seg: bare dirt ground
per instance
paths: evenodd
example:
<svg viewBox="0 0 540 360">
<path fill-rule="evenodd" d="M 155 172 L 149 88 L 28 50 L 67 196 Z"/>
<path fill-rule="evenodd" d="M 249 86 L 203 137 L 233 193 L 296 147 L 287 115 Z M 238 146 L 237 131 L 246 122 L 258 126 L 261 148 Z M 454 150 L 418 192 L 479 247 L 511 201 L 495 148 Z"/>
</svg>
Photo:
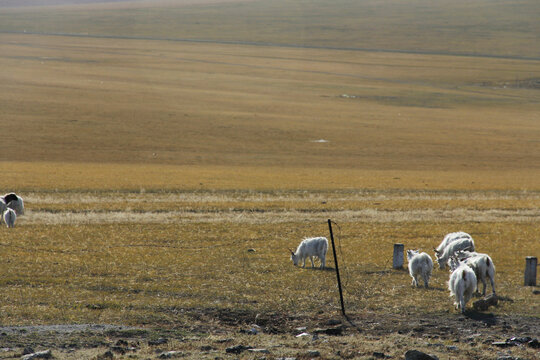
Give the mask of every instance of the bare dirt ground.
<svg viewBox="0 0 540 360">
<path fill-rule="evenodd" d="M 537 339 L 540 333 L 540 322 L 535 318 L 507 315 L 501 316 L 470 311 L 464 315 L 453 314 L 427 314 L 423 315 L 408 313 L 385 314 L 361 312 L 344 317 L 337 314 L 297 315 L 270 313 L 266 314 L 214 309 L 188 310 L 185 324 L 160 328 L 148 328 L 97 324 L 0 327 L 0 359 L 19 358 L 24 354 L 50 350 L 53 357 L 60 359 L 139 359 L 162 358 L 215 359 L 235 358 L 258 359 L 305 359 L 309 358 L 328 359 L 373 359 L 377 358 L 402 359 L 406 351 L 414 349 L 445 359 L 539 359 L 540 355 Z M 513 342 L 508 340 L 518 338 Z"/>
</svg>

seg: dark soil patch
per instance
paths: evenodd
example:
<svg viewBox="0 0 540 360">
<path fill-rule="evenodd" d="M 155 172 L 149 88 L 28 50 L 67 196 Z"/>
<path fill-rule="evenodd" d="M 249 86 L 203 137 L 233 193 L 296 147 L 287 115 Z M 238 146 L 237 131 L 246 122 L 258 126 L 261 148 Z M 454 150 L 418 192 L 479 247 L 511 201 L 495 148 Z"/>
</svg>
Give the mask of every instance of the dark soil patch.
<svg viewBox="0 0 540 360">
<path fill-rule="evenodd" d="M 504 341 L 513 337 L 522 337 L 538 338 L 540 333 L 540 319 L 533 317 L 499 315 L 469 311 L 465 315 L 453 313 L 421 314 L 407 313 L 400 314 L 358 313 L 343 317 L 336 314 L 280 314 L 275 312 L 263 313 L 234 309 L 199 309 L 184 312 L 190 317 L 188 329 L 181 325 L 163 328 L 140 328 L 106 325 L 57 325 L 0 327 L 0 348 L 13 348 L 38 347 L 63 351 L 69 349 L 114 348 L 118 343 L 141 344 L 150 344 L 153 339 L 177 339 L 183 341 L 193 334 L 204 337 L 208 335 L 217 334 L 232 340 L 250 326 L 257 325 L 262 333 L 281 336 L 288 335 L 293 338 L 301 332 L 319 333 L 325 336 L 336 337 L 354 335 L 384 338 L 392 334 L 401 334 L 408 338 L 426 339 L 441 343 L 447 340 L 457 344 L 486 345 L 497 349 L 493 343 Z M 341 330 L 335 334 L 325 330 L 337 328 Z M 133 347 L 138 348 L 137 344 L 125 348 Z"/>
</svg>

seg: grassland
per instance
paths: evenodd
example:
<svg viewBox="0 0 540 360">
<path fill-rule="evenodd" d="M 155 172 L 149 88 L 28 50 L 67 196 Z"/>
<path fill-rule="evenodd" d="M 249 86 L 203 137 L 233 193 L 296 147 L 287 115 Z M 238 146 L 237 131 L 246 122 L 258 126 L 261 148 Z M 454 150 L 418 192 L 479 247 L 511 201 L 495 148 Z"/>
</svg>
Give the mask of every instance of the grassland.
<svg viewBox="0 0 540 360">
<path fill-rule="evenodd" d="M 5 161 L 180 165 L 179 172 L 192 165 L 204 173 L 236 172 L 252 178 L 236 185 L 240 188 L 260 183 L 279 168 L 287 167 L 286 173 L 302 176 L 302 169 L 330 169 L 423 171 L 416 180 L 439 171 L 459 171 L 483 182 L 496 182 L 499 188 L 536 185 L 529 180 L 538 169 L 540 149 L 537 126 L 539 101 L 537 82 L 540 77 L 535 41 L 539 32 L 533 15 L 538 3 L 512 3 L 513 11 L 500 10 L 511 3 L 486 1 L 473 3 L 445 2 L 426 7 L 420 1 L 405 9 L 391 1 L 377 3 L 376 14 L 372 2 L 339 3 L 309 2 L 288 5 L 275 1 L 207 4 L 118 3 L 81 6 L 4 8 L 0 14 L 2 83 L 1 113 L 5 133 L 24 133 L 28 145 L 21 148 L 16 137 L 8 137 L 0 145 Z M 489 25 L 478 23 L 488 35 L 472 31 L 455 38 L 468 45 L 496 37 L 498 48 L 472 56 L 457 56 L 466 46 L 457 47 L 433 29 L 447 25 L 479 21 L 476 12 L 488 13 L 497 12 L 496 20 Z M 363 45 L 337 35 L 324 22 L 343 23 L 354 17 L 356 26 L 368 26 L 372 31 L 355 28 L 345 32 L 359 41 L 376 41 Z M 294 37 L 302 32 L 279 27 L 285 20 L 303 29 L 319 42 Z M 391 31 L 395 36 L 381 32 L 380 37 L 401 44 L 397 46 L 378 43 L 374 31 Z M 502 170 L 503 181 L 474 171 Z M 524 31 L 534 39 L 520 43 L 514 31 Z M 257 39 L 262 24 L 270 31 L 282 31 Z M 419 8 L 448 18 L 430 17 L 431 26 Z M 284 188 L 314 187 L 288 181 Z M 341 43 L 330 48 L 321 34 Z M 174 41 L 193 38 L 194 33 L 207 42 Z M 331 185 L 336 177 L 320 186 L 340 187 L 344 181 Z M 498 36 L 492 33 L 498 25 L 507 31 Z M 228 22 L 238 25 L 227 31 L 220 27 Z M 257 46 L 252 43 L 286 44 L 287 46 Z M 426 27 L 408 33 L 407 25 Z M 269 17 L 263 21 L 252 13 L 258 12 Z M 386 27 L 384 20 L 396 21 L 395 26 Z M 360 51 L 353 48 L 373 48 L 377 51 Z M 526 31 L 514 25 L 518 18 Z M 422 48 L 410 43 L 422 39 Z M 479 6 L 484 10 L 470 11 L 470 6 Z M 220 13 L 220 21 L 208 14 Z M 69 36 L 46 36 L 54 32 Z M 519 50 L 506 51 L 521 43 Z M 343 173 L 348 179 L 359 175 Z M 235 39 L 239 43 L 218 43 Z M 446 186 L 440 180 L 434 187 Z M 172 187 L 184 186 L 173 181 Z M 249 167 L 246 171 L 230 169 Z M 382 11 L 388 16 L 375 16 Z M 403 17 L 391 15 L 398 11 Z"/>
<path fill-rule="evenodd" d="M 503 1 L 478 0 L 473 2 L 444 0 L 434 3 L 427 0 L 402 1 L 396 0 L 377 1 L 373 0 L 318 0 L 314 1 L 300 0 L 247 1 L 181 0 L 155 1 L 128 1 L 69 6 L 26 7 L 4 8 L 0 16 L 0 31 L 20 31 L 44 33 L 66 33 L 88 35 L 203 40 L 235 41 L 265 44 L 299 45 L 321 47 L 350 48 L 487 55 L 540 58 L 538 38 L 539 28 L 537 17 L 540 8 L 535 0 Z M 64 1 L 68 4 L 77 1 Z"/>
<path fill-rule="evenodd" d="M 205 307 L 282 313 L 336 311 L 334 272 L 300 271 L 289 263 L 287 248 L 294 247 L 305 234 L 327 235 L 326 219 L 330 217 L 339 223 L 338 235 L 345 273 L 348 305 L 353 311 L 412 312 L 448 312 L 452 307 L 445 289 L 446 272 L 436 271 L 430 299 L 424 299 L 425 291 L 411 291 L 408 273 L 390 270 L 392 247 L 397 241 L 429 252 L 445 233 L 455 229 L 467 229 L 476 239 L 478 249 L 491 254 L 497 265 L 499 292 L 512 300 L 496 310 L 501 314 L 510 313 L 532 316 L 538 315 L 538 305 L 531 296 L 531 289 L 521 286 L 524 257 L 540 250 L 536 235 L 535 212 L 532 217 L 516 218 L 527 209 L 538 210 L 540 194 L 506 193 L 474 193 L 470 194 L 378 191 L 370 192 L 186 192 L 174 194 L 100 193 L 28 194 L 29 209 L 14 232 L 2 231 L 3 291 L 6 301 L 2 309 L 2 323 L 51 322 L 149 324 L 175 321 L 168 309 Z M 485 222 L 466 216 L 472 207 L 481 216 L 494 216 Z M 251 275 L 244 281 L 236 281 L 247 273 Z M 502 209 L 507 212 L 499 216 L 492 214 Z"/>
<path fill-rule="evenodd" d="M 537 220 L 540 213 L 540 109 L 537 1 L 411 2 L 408 7 L 396 1 L 320 2 L 134 2 L 36 7 L 0 7 L 0 190 L 17 192 L 25 198 L 27 211 L 14 228 L 0 230 L 0 303 L 1 347 L 42 344 L 54 347 L 58 358 L 94 359 L 121 337 L 143 343 L 130 358 L 156 357 L 155 349 L 145 343 L 149 337 L 168 336 L 172 341 L 163 349 L 182 350 L 188 359 L 226 357 L 224 347 L 239 342 L 272 348 L 268 358 L 287 356 L 306 358 L 306 350 L 315 345 L 325 358 L 371 358 L 376 351 L 398 359 L 411 346 L 448 358 L 492 359 L 500 352 L 490 342 L 513 336 L 537 336 L 540 309 L 536 289 L 522 286 L 524 257 L 540 254 Z M 502 301 L 488 311 L 456 315 L 445 284 L 448 274 L 436 269 L 431 289 L 412 289 L 407 272 L 391 269 L 392 244 L 398 242 L 430 252 L 447 232 L 465 230 L 474 237 L 479 251 L 489 253 L 497 266 L 497 289 Z M 327 218 L 335 220 L 348 315 L 345 336 L 311 342 L 296 337 L 296 327 L 306 326 L 309 331 L 339 317 L 335 272 L 293 268 L 287 253 L 303 236 L 328 235 Z M 67 335 L 17 332 L 16 325 L 109 324 L 134 327 L 134 331 Z M 530 360 L 539 354 L 533 348 L 506 349 L 513 355 Z M 262 328 L 258 338 L 238 333 L 255 322 Z M 210 342 L 213 351 L 200 350 Z M 13 357 L 20 349 L 4 352 Z"/>
<path fill-rule="evenodd" d="M 293 247 L 306 235 L 328 235 L 326 219 L 331 218 L 339 223 L 334 227 L 349 319 L 363 332 L 369 332 L 372 336 L 358 335 L 354 326 L 339 341 L 353 358 L 369 358 L 371 353 L 380 351 L 397 358 L 411 346 L 442 356 L 449 344 L 460 344 L 456 356 L 488 359 L 497 351 L 490 343 L 513 335 L 532 336 L 538 331 L 538 302 L 530 287 L 522 287 L 524 258 L 539 251 L 536 219 L 540 200 L 540 193 L 517 191 L 349 190 L 309 191 L 287 190 L 260 191 L 208 190 L 165 192 L 95 191 L 84 192 L 51 190 L 26 194 L 28 210 L 13 230 L 0 232 L 2 301 L 0 323 L 5 325 L 90 324 L 120 324 L 140 329 L 133 332 L 84 335 L 52 335 L 46 331 L 29 336 L 4 335 L 4 344 L 55 344 L 56 354 L 62 358 L 95 358 L 120 337 L 145 344 L 148 338 L 166 336 L 173 339 L 165 349 L 182 351 L 192 358 L 213 358 L 232 343 L 223 340 L 232 335 L 235 343 L 272 347 L 272 356 L 302 355 L 312 345 L 321 350 L 324 358 L 336 358 L 334 338 L 311 343 L 295 338 L 298 326 L 307 326 L 310 331 L 331 319 L 339 318 L 339 304 L 332 258 L 328 261 L 329 271 L 294 268 L 289 260 L 287 248 Z M 430 252 L 446 232 L 460 229 L 469 231 L 476 240 L 478 250 L 491 254 L 497 266 L 497 289 L 502 301 L 488 312 L 471 311 L 464 317 L 456 314 L 446 289 L 447 271 L 435 270 L 430 289 L 412 289 L 407 271 L 391 270 L 393 244 L 398 242 Z M 264 334 L 254 339 L 237 333 L 259 323 Z M 130 358 L 142 358 L 153 351 L 153 347 L 138 346 Z M 535 350 L 522 347 L 511 354 L 534 359 Z M 209 342 L 215 352 L 201 351 Z M 65 352 L 63 348 L 74 348 L 76 353 Z"/>
<path fill-rule="evenodd" d="M 536 125 L 538 118 L 538 89 L 514 86 L 516 79 L 534 79 L 538 77 L 538 61 L 299 49 L 146 41 L 135 41 L 3 34 L 2 57 L 3 79 L 2 116 L 6 134 L 24 133 L 27 146 L 21 147 L 16 136 L 8 137 L 0 145 L 6 159 L 17 161 L 81 162 L 265 167 L 362 169 L 369 170 L 421 170 L 428 174 L 438 170 L 474 171 L 479 170 L 536 171 L 540 152 Z"/>
</svg>

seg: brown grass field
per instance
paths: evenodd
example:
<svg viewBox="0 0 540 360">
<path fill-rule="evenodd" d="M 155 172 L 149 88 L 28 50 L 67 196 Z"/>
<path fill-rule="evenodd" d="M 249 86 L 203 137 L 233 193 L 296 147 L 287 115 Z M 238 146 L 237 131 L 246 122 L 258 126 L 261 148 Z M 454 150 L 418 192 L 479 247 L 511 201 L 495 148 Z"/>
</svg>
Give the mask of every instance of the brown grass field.
<svg viewBox="0 0 540 360">
<path fill-rule="evenodd" d="M 539 256 L 538 221 L 540 212 L 540 70 L 538 1 L 412 1 L 407 9 L 400 1 L 131 1 L 98 3 L 26 0 L 0 2 L 0 191 L 15 191 L 25 198 L 26 211 L 14 229 L 0 228 L 0 359 L 19 357 L 24 347 L 51 348 L 57 359 L 98 359 L 124 339 L 132 349 L 123 355 L 117 348 L 114 358 L 155 359 L 162 351 L 177 350 L 182 358 L 203 359 L 309 357 L 308 350 L 317 349 L 322 359 L 372 359 L 379 353 L 399 360 L 412 347 L 448 359 L 540 358 L 537 349 L 525 346 L 500 349 L 490 344 L 515 336 L 540 337 L 540 300 L 537 287 L 523 287 L 525 256 Z M 409 273 L 391 268 L 394 242 L 431 253 L 447 232 L 465 230 L 474 237 L 478 251 L 490 254 L 497 268 L 498 307 L 458 315 L 446 290 L 447 272 L 435 268 L 430 289 L 411 289 Z M 287 253 L 305 236 L 328 236 L 327 218 L 334 220 L 348 319 L 341 317 L 333 260 L 329 252 L 328 271 L 294 268 Z M 309 333 L 338 319 L 344 327 L 344 336 L 296 337 L 301 326 Z M 240 344 L 269 349 L 269 353 L 226 354 L 225 347 Z M 103 330 L 80 330 L 88 324 L 112 326 Z M 261 327 L 258 336 L 244 334 L 254 323 Z M 155 347 L 147 341 L 166 337 L 169 343 Z"/>
</svg>

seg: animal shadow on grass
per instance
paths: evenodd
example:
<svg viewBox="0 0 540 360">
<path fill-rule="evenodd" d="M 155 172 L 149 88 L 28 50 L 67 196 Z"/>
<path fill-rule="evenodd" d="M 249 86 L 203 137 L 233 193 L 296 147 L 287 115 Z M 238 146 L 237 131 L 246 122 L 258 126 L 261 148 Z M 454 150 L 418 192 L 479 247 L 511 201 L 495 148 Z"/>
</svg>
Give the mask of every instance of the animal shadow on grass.
<svg viewBox="0 0 540 360">
<path fill-rule="evenodd" d="M 333 267 L 326 266 L 324 267 L 326 268 L 322 269 L 318 267 L 317 267 L 312 270 L 318 270 L 323 271 L 334 272 L 335 270 L 335 268 Z"/>
<path fill-rule="evenodd" d="M 426 288 L 423 286 L 420 287 L 420 289 L 427 291 L 431 291 L 446 292 L 448 289 L 442 287 L 432 286 L 431 285 L 427 288 Z"/>
<path fill-rule="evenodd" d="M 322 269 L 318 266 L 313 267 L 309 266 L 304 267 L 306 268 L 299 267 L 302 269 L 313 271 L 319 271 L 334 272 L 336 268 L 327 266 L 324 267 L 326 268 Z"/>
<path fill-rule="evenodd" d="M 464 317 L 474 321 L 481 322 L 485 325 L 490 326 L 497 324 L 497 316 L 492 313 L 484 313 L 471 309 L 469 309 L 465 311 Z"/>
</svg>

